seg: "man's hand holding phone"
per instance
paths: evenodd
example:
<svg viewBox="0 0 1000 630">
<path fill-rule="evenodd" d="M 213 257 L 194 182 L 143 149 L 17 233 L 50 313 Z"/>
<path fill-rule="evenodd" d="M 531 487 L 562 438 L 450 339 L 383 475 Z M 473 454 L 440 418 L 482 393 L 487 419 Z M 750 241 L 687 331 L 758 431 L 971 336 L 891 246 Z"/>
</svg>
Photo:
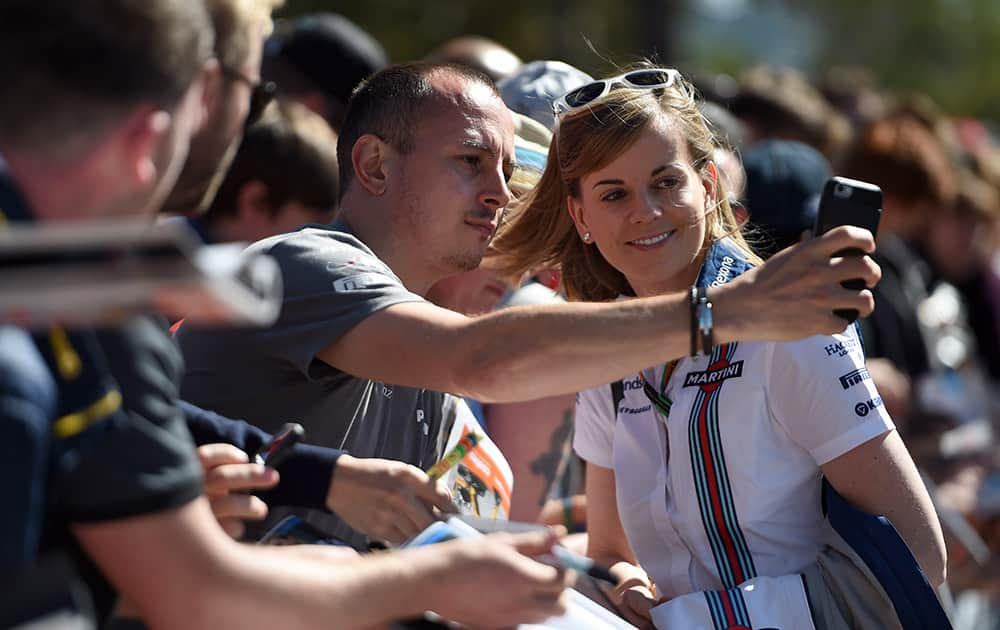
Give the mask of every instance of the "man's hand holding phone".
<svg viewBox="0 0 1000 630">
<path fill-rule="evenodd" d="M 852 225 L 866 229 L 875 237 L 877 233 L 881 213 L 882 193 L 878 186 L 866 182 L 839 177 L 833 177 L 826 183 L 820 200 L 818 212 L 813 232 L 814 236 L 821 236 L 832 229 L 842 225 Z M 852 309 L 838 309 L 833 312 L 850 323 L 858 319 L 859 311 Z M 841 283 L 844 288 L 859 291 L 866 288 L 865 280 L 859 278 L 847 280 Z M 833 257 L 862 256 L 864 252 L 853 247 L 835 252 Z"/>
<path fill-rule="evenodd" d="M 862 278 L 866 287 L 874 287 L 881 278 L 881 270 L 869 256 L 836 256 L 847 248 L 857 248 L 869 254 L 876 248 L 871 232 L 855 226 L 846 225 L 833 229 L 819 237 L 795 244 L 775 254 L 764 264 L 749 270 L 731 281 L 710 291 L 717 328 L 723 336 L 748 341 L 776 341 L 800 339 L 811 335 L 841 333 L 845 327 L 845 320 L 835 314 L 834 310 L 851 308 L 866 316 L 874 309 L 874 301 L 870 291 L 844 289 L 840 283 L 856 278 Z"/>
</svg>

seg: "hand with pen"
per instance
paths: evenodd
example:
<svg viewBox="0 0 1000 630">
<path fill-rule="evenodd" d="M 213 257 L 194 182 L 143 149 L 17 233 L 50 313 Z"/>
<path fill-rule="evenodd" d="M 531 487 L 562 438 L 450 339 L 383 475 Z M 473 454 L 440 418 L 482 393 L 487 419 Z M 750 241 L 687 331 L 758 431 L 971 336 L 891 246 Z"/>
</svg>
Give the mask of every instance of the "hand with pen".
<svg viewBox="0 0 1000 630">
<path fill-rule="evenodd" d="M 496 533 L 482 537 L 458 539 L 404 551 L 413 555 L 434 555 L 436 569 L 428 575 L 426 597 L 427 607 L 447 619 L 479 629 L 507 628 L 520 623 L 537 623 L 549 617 L 561 615 L 566 611 L 565 590 L 575 582 L 575 572 L 535 559 L 547 555 L 565 532 L 554 529 L 518 534 Z"/>
<path fill-rule="evenodd" d="M 244 520 L 262 520 L 267 516 L 268 508 L 264 502 L 249 492 L 274 487 L 280 479 L 276 470 L 257 463 L 250 463 L 247 453 L 232 445 L 223 443 L 201 445 L 197 450 L 198 457 L 203 469 L 205 478 L 205 492 L 216 519 L 229 536 L 238 539 L 244 534 Z"/>
<path fill-rule="evenodd" d="M 433 512 L 435 508 L 443 512 L 458 512 L 442 482 L 427 475 L 424 471 L 402 462 L 375 458 L 355 458 L 345 454 L 339 458 L 327 498 L 327 506 L 349 525 L 373 539 L 399 544 L 411 538 L 438 519 Z"/>
<path fill-rule="evenodd" d="M 456 464 L 479 442 L 479 433 L 466 436 L 438 462 L 425 472 L 402 462 L 374 458 L 358 459 L 345 454 L 340 457 L 328 497 L 327 506 L 351 526 L 372 538 L 398 544 L 410 539 L 438 519 L 433 512 L 435 508 L 446 513 L 458 512 L 440 476 Z"/>
<path fill-rule="evenodd" d="M 278 484 L 279 477 L 275 468 L 291 453 L 291 449 L 304 436 L 304 429 L 298 423 L 286 423 L 256 454 L 251 461 L 247 453 L 230 444 L 216 443 L 202 445 L 196 451 L 204 472 L 205 492 L 217 521 L 226 533 L 236 539 L 241 538 L 245 530 L 243 520 L 262 520 L 267 516 L 268 506 L 259 498 L 252 495 L 252 491 L 268 489 Z"/>
</svg>

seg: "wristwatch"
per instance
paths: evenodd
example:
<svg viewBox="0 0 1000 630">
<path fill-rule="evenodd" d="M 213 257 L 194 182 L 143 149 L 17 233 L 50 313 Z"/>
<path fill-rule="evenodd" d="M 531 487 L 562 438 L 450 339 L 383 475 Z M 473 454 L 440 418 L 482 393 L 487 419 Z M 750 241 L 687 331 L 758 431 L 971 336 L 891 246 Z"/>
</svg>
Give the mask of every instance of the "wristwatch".
<svg viewBox="0 0 1000 630">
<path fill-rule="evenodd" d="M 692 287 L 692 357 L 697 353 L 696 342 L 696 337 L 700 337 L 702 354 L 710 355 L 714 347 L 712 304 L 708 297 L 706 287 Z"/>
</svg>

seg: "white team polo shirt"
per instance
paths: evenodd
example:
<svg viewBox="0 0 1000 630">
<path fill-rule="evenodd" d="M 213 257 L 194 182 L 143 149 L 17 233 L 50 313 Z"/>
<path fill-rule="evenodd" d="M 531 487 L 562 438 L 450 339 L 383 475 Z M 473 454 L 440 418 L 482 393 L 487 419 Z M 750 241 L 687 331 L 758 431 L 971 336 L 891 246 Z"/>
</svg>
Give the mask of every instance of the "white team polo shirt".
<svg viewBox="0 0 1000 630">
<path fill-rule="evenodd" d="M 587 390 L 578 396 L 574 448 L 585 461 L 615 470 L 618 511 L 630 544 L 640 564 L 655 582 L 660 596 L 674 597 L 695 591 L 730 589 L 755 576 L 778 576 L 798 572 L 815 560 L 821 547 L 820 466 L 894 427 L 868 374 L 853 325 L 842 334 L 782 343 L 733 343 L 718 347 L 711 357 L 683 358 L 667 383 L 666 394 L 674 402 L 667 419 L 652 406 L 638 377 L 624 380 L 624 398 L 615 410 L 610 385 Z M 659 385 L 664 367 L 644 371 L 649 384 Z"/>
</svg>

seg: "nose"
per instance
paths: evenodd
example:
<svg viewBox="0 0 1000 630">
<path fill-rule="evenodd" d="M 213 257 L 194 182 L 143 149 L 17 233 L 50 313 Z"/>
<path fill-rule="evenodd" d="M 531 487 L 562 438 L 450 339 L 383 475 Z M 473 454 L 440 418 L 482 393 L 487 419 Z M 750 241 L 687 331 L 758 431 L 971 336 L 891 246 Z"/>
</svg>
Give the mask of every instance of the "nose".
<svg viewBox="0 0 1000 630">
<path fill-rule="evenodd" d="M 512 194 L 508 186 L 506 178 L 501 168 L 491 172 L 479 196 L 479 204 L 497 211 L 507 206 L 512 198 Z"/>
<path fill-rule="evenodd" d="M 661 201 L 654 196 L 649 194 L 644 194 L 635 196 L 636 202 L 630 213 L 630 218 L 633 223 L 642 223 L 649 222 L 662 217 L 664 213 L 661 205 Z"/>
</svg>

